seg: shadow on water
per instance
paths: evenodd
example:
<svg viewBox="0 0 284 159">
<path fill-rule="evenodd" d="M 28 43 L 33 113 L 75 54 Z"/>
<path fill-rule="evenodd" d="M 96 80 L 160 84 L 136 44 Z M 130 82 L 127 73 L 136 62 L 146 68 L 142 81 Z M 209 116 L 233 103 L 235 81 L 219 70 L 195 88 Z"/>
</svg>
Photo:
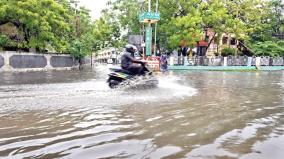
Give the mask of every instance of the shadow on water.
<svg viewBox="0 0 284 159">
<path fill-rule="evenodd" d="M 160 83 L 158 88 L 143 90 L 112 90 L 107 87 L 106 80 L 108 71 L 105 66 L 98 66 L 94 70 L 58 72 L 32 73 L 22 74 L 1 74 L 0 95 L 0 157 L 7 158 L 156 158 L 191 158 L 195 159 L 228 158 L 267 158 L 282 159 L 283 155 L 284 131 L 284 72 L 171 72 L 167 75 L 158 75 Z"/>
</svg>

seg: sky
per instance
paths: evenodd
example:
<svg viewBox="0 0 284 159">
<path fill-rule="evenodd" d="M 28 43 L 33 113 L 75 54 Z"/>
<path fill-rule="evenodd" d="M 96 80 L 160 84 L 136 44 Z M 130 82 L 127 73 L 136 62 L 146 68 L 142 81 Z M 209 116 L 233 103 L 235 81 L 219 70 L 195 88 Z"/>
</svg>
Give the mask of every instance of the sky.
<svg viewBox="0 0 284 159">
<path fill-rule="evenodd" d="M 106 7 L 106 4 L 108 0 L 78 0 L 80 1 L 80 5 L 84 6 L 88 9 L 91 10 L 91 15 L 93 20 L 97 19 L 101 16 L 100 12 Z"/>
</svg>

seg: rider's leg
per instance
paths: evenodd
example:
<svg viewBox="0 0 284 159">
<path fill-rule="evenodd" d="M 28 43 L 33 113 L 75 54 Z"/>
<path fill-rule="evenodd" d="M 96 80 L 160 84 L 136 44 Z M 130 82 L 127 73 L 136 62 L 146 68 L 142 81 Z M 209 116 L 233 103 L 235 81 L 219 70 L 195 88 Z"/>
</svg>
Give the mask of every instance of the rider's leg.
<svg viewBox="0 0 284 159">
<path fill-rule="evenodd" d="M 131 75 L 138 75 L 136 74 L 140 75 L 141 71 L 141 70 L 140 66 L 134 65 L 132 65 L 127 68 L 127 69 L 130 73 L 131 71 Z"/>
</svg>

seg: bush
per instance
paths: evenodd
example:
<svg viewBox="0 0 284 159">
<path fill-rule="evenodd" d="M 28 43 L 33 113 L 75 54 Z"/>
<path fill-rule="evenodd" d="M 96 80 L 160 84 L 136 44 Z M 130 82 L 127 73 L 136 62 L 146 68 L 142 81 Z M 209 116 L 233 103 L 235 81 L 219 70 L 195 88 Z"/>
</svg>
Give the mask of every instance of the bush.
<svg viewBox="0 0 284 159">
<path fill-rule="evenodd" d="M 279 41 L 278 40 L 277 45 L 280 46 L 284 47 L 284 41 L 282 40 L 283 41 Z"/>
<path fill-rule="evenodd" d="M 7 36 L 6 36 L 2 34 L 0 34 L 0 50 L 2 50 L 2 48 L 6 46 L 8 41 L 8 40 Z"/>
<path fill-rule="evenodd" d="M 221 55 L 224 56 L 226 56 L 235 55 L 236 51 L 236 49 L 227 47 L 225 48 L 221 51 Z"/>
<path fill-rule="evenodd" d="M 253 48 L 254 55 L 259 56 L 265 56 L 276 57 L 283 56 L 284 54 L 284 41 L 272 42 L 274 41 L 267 41 L 263 42 L 259 42 L 255 44 L 252 46 Z"/>
</svg>

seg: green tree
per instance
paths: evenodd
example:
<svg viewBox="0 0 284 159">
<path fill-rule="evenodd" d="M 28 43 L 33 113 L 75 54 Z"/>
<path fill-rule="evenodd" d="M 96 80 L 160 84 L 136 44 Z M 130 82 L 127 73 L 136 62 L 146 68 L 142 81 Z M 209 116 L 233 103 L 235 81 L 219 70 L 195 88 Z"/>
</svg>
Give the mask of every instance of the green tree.
<svg viewBox="0 0 284 159">
<path fill-rule="evenodd" d="M 85 34 L 79 39 L 74 40 L 71 44 L 68 51 L 75 59 L 80 60 L 82 58 L 91 54 L 93 50 L 93 39 L 92 35 L 88 34 Z"/>
<path fill-rule="evenodd" d="M 115 19 L 113 15 L 109 12 L 106 12 L 104 11 L 101 18 L 95 21 L 93 25 L 93 29 L 92 31 L 95 38 L 94 49 L 96 50 L 100 50 L 104 48 L 111 47 L 121 47 L 124 43 L 125 40 L 121 33 L 123 31 L 122 30 L 119 23 L 117 19 Z"/>
<path fill-rule="evenodd" d="M 277 43 L 272 41 L 266 41 L 264 42 L 258 42 L 254 44 L 253 45 L 253 50 L 256 56 L 266 56 L 275 57 L 284 56 L 284 41 L 278 41 Z"/>
<path fill-rule="evenodd" d="M 8 41 L 8 37 L 6 35 L 0 34 L 0 52 L 4 46 L 5 47 Z"/>
<path fill-rule="evenodd" d="M 104 13 L 109 15 L 111 16 L 106 16 L 107 19 L 111 21 L 116 23 L 119 25 L 120 29 L 128 33 L 129 34 L 139 34 L 140 32 L 140 24 L 138 20 L 139 12 L 141 8 L 140 7 L 137 0 L 117 0 L 113 1 L 109 1 L 108 4 L 108 9 L 105 10 Z"/>
<path fill-rule="evenodd" d="M 48 44 L 52 46 L 59 52 L 63 52 L 67 49 L 68 45 L 68 34 L 70 30 L 69 22 L 71 17 L 67 14 L 67 10 L 62 5 L 58 3 L 54 0 L 43 0 L 39 1 L 35 0 L 13 0 L 5 1 L 1 0 L 0 3 L 0 25 L 10 22 L 15 25 L 24 38 L 20 43 L 18 47 L 27 48 L 36 48 L 43 51 Z"/>
<path fill-rule="evenodd" d="M 284 6 L 282 2 L 281 4 L 281 0 L 271 0 L 267 2 L 268 6 L 267 7 L 263 9 L 263 12 L 261 20 L 261 25 L 258 25 L 258 28 L 250 35 L 252 38 L 252 43 L 256 42 L 273 41 L 277 40 L 278 39 L 274 36 L 280 34 L 282 33 L 280 32 L 284 32 Z"/>
<path fill-rule="evenodd" d="M 68 50 L 68 51 L 75 59 L 79 60 L 80 65 L 81 63 L 81 59 L 86 56 L 91 55 L 94 49 L 93 47 L 95 40 L 94 41 L 95 38 L 92 33 L 94 25 L 93 25 L 91 21 L 91 17 L 89 13 L 91 11 L 83 7 L 74 10 L 73 19 L 74 19 L 71 24 L 73 29 L 70 40 L 70 46 Z M 74 5 L 77 6 L 77 4 Z"/>
</svg>

